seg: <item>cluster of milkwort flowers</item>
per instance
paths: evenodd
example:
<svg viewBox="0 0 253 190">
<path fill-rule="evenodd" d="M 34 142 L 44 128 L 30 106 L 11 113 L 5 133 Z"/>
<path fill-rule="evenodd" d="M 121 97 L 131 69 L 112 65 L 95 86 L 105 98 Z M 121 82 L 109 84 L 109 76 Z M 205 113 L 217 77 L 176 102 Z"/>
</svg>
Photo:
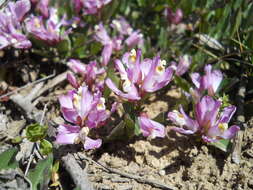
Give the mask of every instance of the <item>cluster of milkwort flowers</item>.
<svg viewBox="0 0 253 190">
<path fill-rule="evenodd" d="M 115 69 L 119 72 L 121 83 L 119 88 L 114 84 L 110 78 L 106 78 L 106 71 L 105 67 L 101 67 L 96 61 L 92 61 L 88 64 L 84 64 L 77 60 L 71 59 L 68 63 L 69 68 L 76 74 L 81 75 L 81 80 L 79 80 L 71 73 L 67 74 L 67 79 L 74 89 L 68 92 L 67 95 L 63 95 L 59 97 L 62 115 L 69 124 L 61 124 L 58 129 L 57 142 L 61 144 L 72 144 L 82 142 L 85 149 L 97 148 L 101 146 L 102 140 L 96 133 L 96 129 L 97 129 L 105 125 L 107 120 L 116 109 L 120 102 L 124 101 L 139 102 L 145 95 L 145 94 L 154 92 L 166 86 L 172 79 L 174 72 L 178 71 L 177 68 L 182 69 L 184 73 L 185 69 L 184 65 L 189 66 L 188 59 L 180 60 L 178 65 L 174 62 L 167 66 L 166 60 L 161 60 L 159 54 L 152 59 L 142 59 L 142 55 L 141 50 L 137 50 L 133 49 L 122 56 L 122 60 L 115 60 Z M 148 118 L 147 113 L 139 113 L 138 121 L 141 131 L 144 135 L 152 138 L 165 136 L 165 127 L 161 124 Z M 118 101 L 113 103 L 110 110 L 106 109 L 106 99 L 102 97 L 105 84 L 118 96 Z"/>
<path fill-rule="evenodd" d="M 28 13 L 31 7 L 30 1 L 28 0 L 21 0 L 14 3 L 15 2 L 9 2 L 7 6 L 4 9 L 0 10 L 0 49 L 2 49 L 9 46 L 12 46 L 16 48 L 22 48 L 20 49 L 30 48 L 32 44 L 31 43 L 24 34 L 23 31 L 23 23 L 27 13 Z"/>
<path fill-rule="evenodd" d="M 76 12 L 79 13 L 81 11 L 84 13 L 82 14 L 88 15 L 88 14 L 90 15 L 99 13 L 100 9 L 104 6 L 110 3 L 113 0 L 73 0 L 73 3 L 75 7 Z"/>
<path fill-rule="evenodd" d="M 109 63 L 112 53 L 115 52 L 119 51 L 125 47 L 123 46 L 125 46 L 131 49 L 137 45 L 140 46 L 143 44 L 143 36 L 139 30 L 134 30 L 129 24 L 124 17 L 120 17 L 117 19 L 113 20 L 110 26 L 117 32 L 117 36 L 110 37 L 103 24 L 101 22 L 100 24 L 95 26 L 95 34 L 94 38 L 103 45 L 102 58 L 102 63 L 103 65 L 107 65 Z"/>
<path fill-rule="evenodd" d="M 22 49 L 27 49 L 32 47 L 33 38 L 42 41 L 48 45 L 53 46 L 57 45 L 58 43 L 67 38 L 70 33 L 72 33 L 73 28 L 76 28 L 77 26 L 84 27 L 85 25 L 82 19 L 82 15 L 78 14 L 81 12 L 85 15 L 90 15 L 99 14 L 104 6 L 110 3 L 112 0 L 73 0 L 72 3 L 78 15 L 72 15 L 72 18 L 68 19 L 66 15 L 59 17 L 58 10 L 55 6 L 50 6 L 50 0 L 19 0 L 15 2 L 9 1 L 5 7 L 0 10 L 0 49 L 8 47 L 12 47 Z M 108 40 L 105 39 L 105 43 L 102 44 L 108 44 Z M 112 41 L 119 43 L 116 39 Z M 112 49 L 121 49 L 115 47 Z M 129 42 L 126 43 L 131 43 L 131 38 Z"/>
<path fill-rule="evenodd" d="M 116 85 L 112 79 L 106 76 L 106 69 L 103 65 L 93 61 L 86 65 L 77 60 L 71 59 L 67 64 L 73 72 L 81 76 L 81 80 L 78 80 L 73 74 L 69 73 L 67 77 L 74 90 L 69 91 L 66 95 L 61 96 L 59 99 L 63 116 L 69 124 L 61 124 L 58 129 L 57 142 L 61 144 L 71 144 L 83 142 L 85 150 L 101 147 L 103 137 L 96 134 L 96 129 L 106 125 L 107 120 L 111 117 L 111 115 L 118 107 L 120 103 L 129 102 L 134 104 L 143 103 L 141 100 L 151 93 L 153 93 L 168 85 L 172 80 L 174 75 L 180 76 L 186 73 L 191 63 L 191 58 L 186 55 L 179 58 L 178 64 L 175 62 L 168 63 L 157 55 L 151 59 L 149 58 L 142 58 L 142 53 L 140 49 L 137 50 L 133 49 L 130 52 L 126 52 L 121 58 L 114 61 L 116 71 L 115 75 L 119 76 L 119 81 Z M 189 117 L 180 105 L 179 111 L 175 110 L 168 113 L 168 120 L 170 120 L 177 126 L 170 129 L 186 135 L 192 134 L 196 134 L 201 136 L 204 142 L 212 143 L 222 139 L 232 139 L 240 128 L 234 125 L 228 128 L 229 122 L 236 110 L 235 106 L 227 106 L 221 110 L 222 105 L 222 101 L 215 98 L 215 94 L 223 78 L 221 71 L 217 70 L 212 70 L 212 65 L 207 65 L 203 76 L 197 73 L 191 74 L 192 81 L 195 87 L 191 88 L 189 96 L 191 96 L 194 104 L 194 111 L 193 118 Z M 139 110 L 135 112 L 140 130 L 143 136 L 150 138 L 165 137 L 166 133 L 166 127 L 162 124 L 149 118 L 148 114 Z M 115 94 L 117 98 L 115 102 L 111 105 L 110 110 L 105 107 L 109 106 L 106 99 L 102 97 L 105 85 Z"/>
<path fill-rule="evenodd" d="M 206 65 L 204 69 L 206 73 L 202 76 L 198 73 L 192 73 L 191 78 L 196 88 L 191 88 L 190 91 L 194 104 L 194 108 L 193 119 L 186 114 L 181 105 L 179 111 L 175 110 L 168 113 L 168 119 L 174 122 L 178 127 L 173 127 L 172 130 L 184 134 L 200 134 L 204 142 L 216 142 L 221 139 L 230 139 L 234 137 L 237 132 L 240 128 L 235 125 L 228 127 L 228 123 L 236 111 L 236 107 L 232 105 L 222 108 L 222 100 L 216 100 L 215 95 L 222 81 L 223 77 L 221 70 L 212 70 L 212 65 Z"/>
<path fill-rule="evenodd" d="M 70 29 L 62 34 L 61 30 L 61 26 L 65 25 L 69 25 L 65 17 L 58 19 L 57 9 L 52 7 L 49 8 L 49 0 L 41 0 L 38 2 L 35 0 L 20 0 L 16 2 L 9 2 L 5 8 L 0 11 L 0 49 L 10 46 L 15 48 L 26 49 L 31 47 L 33 45 L 29 39 L 30 35 L 36 38 L 45 42 L 50 45 L 55 45 L 65 38 L 67 34 L 72 30 Z M 36 16 L 31 13 L 33 6 L 41 14 Z"/>
</svg>

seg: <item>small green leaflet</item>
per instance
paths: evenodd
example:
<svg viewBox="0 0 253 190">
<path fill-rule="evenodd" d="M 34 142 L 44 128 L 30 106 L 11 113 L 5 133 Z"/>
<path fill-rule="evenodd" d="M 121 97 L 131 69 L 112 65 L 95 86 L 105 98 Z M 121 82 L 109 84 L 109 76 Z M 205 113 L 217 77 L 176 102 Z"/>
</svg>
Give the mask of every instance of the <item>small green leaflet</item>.
<svg viewBox="0 0 253 190">
<path fill-rule="evenodd" d="M 43 189 L 46 187 L 47 187 L 49 180 L 50 182 L 51 173 L 51 169 L 53 162 L 53 155 L 51 154 L 49 154 L 47 158 L 43 160 L 40 160 L 37 164 L 35 168 L 30 171 L 29 170 L 28 177 L 32 184 L 32 190 L 36 190 Z"/>
<path fill-rule="evenodd" d="M 228 148 L 230 144 L 230 140 L 224 139 L 222 139 L 214 143 L 211 143 L 212 145 L 216 147 L 225 152 L 227 152 Z"/>
<path fill-rule="evenodd" d="M 9 149 L 0 154 L 0 170 L 7 169 L 14 169 L 18 167 L 18 163 L 15 159 L 16 153 L 17 155 L 18 149 L 16 148 L 12 148 L 10 149 Z"/>
</svg>

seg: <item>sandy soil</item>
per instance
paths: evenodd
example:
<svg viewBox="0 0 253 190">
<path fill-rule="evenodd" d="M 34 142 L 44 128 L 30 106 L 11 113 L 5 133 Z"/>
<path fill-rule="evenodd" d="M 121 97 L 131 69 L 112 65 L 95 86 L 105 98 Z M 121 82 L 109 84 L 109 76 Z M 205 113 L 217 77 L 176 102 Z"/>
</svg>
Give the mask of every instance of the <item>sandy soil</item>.
<svg viewBox="0 0 253 190">
<path fill-rule="evenodd" d="M 192 190 L 209 190 L 248 189 L 253 189 L 253 128 L 249 121 L 248 127 L 245 131 L 243 141 L 241 163 L 238 165 L 231 162 L 231 155 L 223 152 L 214 147 L 205 144 L 190 136 L 184 136 L 169 130 L 169 125 L 166 138 L 162 139 L 155 139 L 150 141 L 143 138 L 136 139 L 129 143 L 115 142 L 105 145 L 103 149 L 96 152 L 93 156 L 94 159 L 108 166 L 130 174 L 142 176 L 143 178 L 155 180 L 175 187 L 179 189 Z M 90 179 L 95 185 L 96 189 L 139 190 L 151 190 L 159 189 L 146 184 L 139 183 L 134 180 L 122 177 L 118 175 L 108 173 L 95 164 L 89 164 L 89 173 Z M 167 94 L 158 100 L 153 97 L 150 103 L 145 109 L 151 117 L 155 116 L 161 111 L 166 111 L 174 106 L 180 96 L 179 90 L 169 90 Z"/>
</svg>

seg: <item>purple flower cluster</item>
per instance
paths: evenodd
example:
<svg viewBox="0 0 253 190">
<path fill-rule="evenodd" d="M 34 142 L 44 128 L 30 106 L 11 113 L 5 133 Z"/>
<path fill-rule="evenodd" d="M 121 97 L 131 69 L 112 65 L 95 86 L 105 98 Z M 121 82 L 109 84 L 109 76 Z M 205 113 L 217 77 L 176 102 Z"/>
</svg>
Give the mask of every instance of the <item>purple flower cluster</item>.
<svg viewBox="0 0 253 190">
<path fill-rule="evenodd" d="M 225 107 L 221 113 L 219 111 L 221 107 L 222 102 L 214 99 L 209 96 L 204 96 L 195 106 L 194 112 L 195 120 L 189 117 L 184 111 L 182 107 L 180 107 L 180 113 L 176 110 L 168 113 L 168 119 L 174 122 L 178 126 L 171 129 L 175 131 L 184 134 L 194 134 L 196 133 L 201 135 L 202 139 L 206 142 L 215 142 L 221 139 L 230 139 L 234 137 L 237 132 L 240 128 L 235 125 L 228 127 L 229 122 L 236 110 L 236 106 L 231 106 Z"/>
<path fill-rule="evenodd" d="M 107 65 L 109 63 L 111 56 L 114 51 L 118 51 L 122 49 L 123 47 L 124 42 L 128 48 L 131 48 L 137 45 L 142 45 L 143 43 L 143 36 L 140 32 L 139 30 L 134 31 L 133 29 L 126 20 L 122 17 L 118 18 L 120 19 L 113 20 L 111 26 L 114 30 L 118 32 L 118 36 L 115 36 L 111 38 L 108 34 L 105 28 L 101 22 L 99 25 L 95 26 L 95 34 L 94 38 L 104 46 L 102 53 L 102 63 L 103 65 Z"/>
<path fill-rule="evenodd" d="M 122 102 L 121 100 L 132 102 L 137 105 L 143 97 L 148 93 L 152 93 L 168 85 L 172 79 L 174 74 L 180 77 L 186 73 L 191 63 L 191 58 L 187 55 L 180 57 L 178 64 L 172 61 L 169 66 L 165 60 L 161 60 L 159 54 L 153 58 L 142 58 L 142 51 L 133 49 L 131 51 L 124 54 L 121 59 L 115 59 L 115 67 L 120 78 L 119 87 L 114 83 L 112 79 L 105 77 L 107 71 L 105 67 L 101 68 L 95 60 L 85 65 L 78 60 L 70 59 L 68 65 L 74 73 L 81 75 L 82 79 L 80 83 L 73 74 L 69 73 L 67 77 L 74 90 L 69 91 L 67 95 L 63 95 L 59 99 L 61 106 L 61 111 L 65 120 L 72 124 L 66 124 L 60 125 L 58 129 L 57 142 L 63 144 L 70 144 L 82 142 L 86 150 L 100 147 L 102 142 L 102 138 L 89 131 L 95 130 L 106 123 L 106 121 L 116 109 L 119 103 L 112 104 L 110 112 L 105 106 L 107 100 L 101 96 L 104 89 L 104 84 L 119 97 L 118 101 Z M 193 73 L 191 77 L 195 87 L 191 89 L 193 98 L 194 114 L 194 119 L 188 116 L 180 106 L 180 111 L 175 110 L 168 113 L 168 119 L 174 122 L 177 126 L 170 129 L 183 134 L 195 134 L 200 135 L 204 142 L 211 143 L 219 141 L 221 139 L 232 139 L 240 128 L 235 125 L 228 127 L 228 124 L 236 110 L 236 106 L 227 106 L 221 110 L 222 105 L 222 101 L 215 99 L 215 94 L 223 78 L 223 76 L 220 70 L 213 70 L 211 65 L 205 67 L 205 73 L 202 77 L 199 73 Z M 164 125 L 149 118 L 147 114 L 142 112 L 142 110 L 136 110 L 138 116 L 136 121 L 139 125 L 141 133 L 147 138 L 165 137 L 166 133 L 166 129 Z M 100 39 L 107 40 L 105 37 Z M 208 95 L 204 95 L 206 91 Z"/>
<path fill-rule="evenodd" d="M 66 31 L 62 35 L 61 28 L 66 22 L 65 18 L 63 16 L 63 18 L 59 20 L 57 13 L 57 9 L 53 8 L 49 8 L 49 18 L 45 21 L 43 17 L 41 16 L 34 16 L 32 15 L 26 23 L 26 27 L 27 31 L 33 35 L 37 39 L 41 40 L 50 45 L 55 45 L 61 41 L 69 34 L 70 30 Z"/>
<path fill-rule="evenodd" d="M 104 77 L 103 77 L 105 73 L 106 72 L 104 68 L 100 68 L 97 62 L 96 61 L 92 61 L 88 64 L 85 65 L 78 60 L 72 59 L 70 59 L 68 63 L 69 68 L 75 73 L 81 75 L 82 79 L 81 84 L 79 84 L 76 78 L 72 73 L 68 73 L 67 78 L 70 84 L 76 89 L 77 89 L 84 84 L 86 84 L 89 88 L 89 89 L 93 91 L 100 90 L 100 91 L 103 90 L 104 84 Z"/>
<path fill-rule="evenodd" d="M 161 60 L 159 55 L 150 60 L 149 58 L 142 60 L 141 57 L 141 50 L 136 51 L 134 48 L 131 52 L 128 52 L 123 55 L 122 60 L 115 60 L 115 67 L 119 72 L 121 80 L 121 84 L 122 90 L 117 87 L 110 78 L 107 78 L 106 81 L 107 86 L 116 94 L 120 97 L 125 99 L 134 101 L 135 100 L 140 100 L 147 92 L 151 93 L 156 91 L 162 88 L 168 84 L 171 80 L 175 69 L 174 65 L 167 67 L 166 68 L 167 64 L 165 60 Z"/>
<path fill-rule="evenodd" d="M 73 0 L 73 2 L 76 12 L 78 12 L 78 13 L 82 10 L 85 15 L 92 15 L 98 13 L 102 8 L 104 6 L 111 2 L 111 0 Z"/>
<path fill-rule="evenodd" d="M 0 49 L 10 46 L 17 48 L 21 48 L 23 49 L 30 48 L 32 44 L 31 43 L 23 33 L 23 28 L 22 24 L 26 14 L 28 13 L 31 7 L 30 1 L 28 0 L 20 0 L 16 2 L 9 2 L 7 6 L 2 10 L 0 12 Z"/>
<path fill-rule="evenodd" d="M 97 128 L 105 124 L 106 120 L 110 117 L 111 113 L 115 111 L 117 104 L 113 104 L 111 110 L 107 110 L 105 104 L 105 100 L 102 96 L 100 92 L 93 93 L 89 91 L 87 86 L 84 85 L 74 90 L 68 91 L 67 95 L 63 95 L 59 97 L 60 104 L 62 113 L 65 120 L 72 124 L 63 124 L 58 127 L 58 134 L 56 138 L 56 141 L 61 144 L 72 144 L 82 142 L 84 145 L 84 149 L 91 149 L 100 147 L 102 143 L 102 139 L 92 139 L 89 135 L 89 131 Z"/>
<path fill-rule="evenodd" d="M 48 18 L 49 14 L 49 6 L 50 0 L 31 0 L 31 1 L 35 6 L 36 4 L 36 9 L 41 13 L 44 18 Z"/>
<path fill-rule="evenodd" d="M 170 8 L 166 8 L 164 12 L 165 15 L 168 21 L 173 24 L 178 24 L 182 21 L 183 17 L 183 11 L 181 9 L 177 9 L 174 13 L 173 10 Z"/>
<path fill-rule="evenodd" d="M 194 89 L 190 89 L 192 95 L 194 100 L 197 101 L 199 101 L 200 97 L 207 91 L 208 95 L 210 96 L 214 96 L 217 91 L 219 86 L 222 81 L 223 77 L 222 72 L 219 70 L 212 70 L 212 66 L 210 65 L 206 65 L 204 69 L 206 75 L 202 76 L 198 73 L 192 73 L 191 76 L 192 81 L 196 88 Z"/>
</svg>

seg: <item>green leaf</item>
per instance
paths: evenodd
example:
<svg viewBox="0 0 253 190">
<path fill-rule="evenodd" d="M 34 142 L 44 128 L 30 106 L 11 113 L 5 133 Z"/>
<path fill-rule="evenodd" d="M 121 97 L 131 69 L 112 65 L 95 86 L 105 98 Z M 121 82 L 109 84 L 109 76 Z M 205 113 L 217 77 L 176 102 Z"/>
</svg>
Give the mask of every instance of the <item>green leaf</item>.
<svg viewBox="0 0 253 190">
<path fill-rule="evenodd" d="M 120 81 L 119 77 L 115 74 L 114 65 L 114 64 L 109 63 L 107 71 L 107 77 L 111 79 L 115 84 L 118 88 L 119 87 Z"/>
<path fill-rule="evenodd" d="M 190 86 L 190 84 L 184 79 L 175 75 L 174 77 L 175 81 L 176 84 L 184 90 L 184 91 L 189 92 Z"/>
<path fill-rule="evenodd" d="M 50 181 L 51 173 L 51 169 L 53 162 L 53 155 L 51 154 L 49 154 L 47 158 L 43 160 L 40 160 L 37 164 L 35 168 L 30 171 L 29 171 L 28 175 L 28 179 L 31 181 L 32 185 L 32 190 L 46 189 L 44 188 L 46 188 L 49 181 Z"/>
<path fill-rule="evenodd" d="M 162 112 L 158 114 L 153 120 L 160 123 L 164 123 L 165 121 L 165 112 Z"/>
<path fill-rule="evenodd" d="M 118 140 L 122 140 L 122 139 L 126 140 L 130 139 L 136 135 L 138 136 L 141 132 L 140 131 L 140 127 L 138 123 L 137 117 L 133 117 L 136 118 L 133 120 L 128 113 L 124 116 L 124 120 L 121 121 L 111 132 L 106 139 L 106 141 Z"/>
<path fill-rule="evenodd" d="M 133 137 L 135 134 L 135 123 L 131 118 L 129 114 L 126 114 L 124 119 L 126 126 L 126 130 L 125 128 L 127 138 L 129 139 Z"/>
<path fill-rule="evenodd" d="M 134 133 L 137 137 L 138 136 L 141 134 L 140 126 L 138 120 L 137 116 L 136 118 L 135 116 L 135 124 Z"/>
<path fill-rule="evenodd" d="M 40 143 L 40 150 L 43 155 L 47 155 L 51 153 L 53 148 L 52 144 L 48 141 L 44 139 L 42 139 Z"/>
<path fill-rule="evenodd" d="M 242 18 L 242 13 L 241 9 L 239 9 L 237 14 L 236 17 L 235 22 L 233 26 L 233 28 L 230 35 L 233 37 L 236 31 L 238 31 L 241 24 Z"/>
<path fill-rule="evenodd" d="M 9 149 L 0 154 L 0 170 L 7 169 L 14 169 L 18 167 L 18 163 L 15 159 L 16 153 L 17 155 L 18 149 L 16 148 L 12 148 L 10 149 Z"/>
<path fill-rule="evenodd" d="M 103 97 L 107 100 L 108 99 L 111 93 L 111 92 L 110 88 L 106 85 L 104 86 Z"/>
<path fill-rule="evenodd" d="M 139 6 L 141 7 L 146 5 L 146 0 L 137 0 Z"/>
<path fill-rule="evenodd" d="M 58 50 L 60 54 L 67 54 L 67 52 L 69 52 L 71 48 L 70 41 L 71 40 L 66 39 L 64 40 L 63 40 L 57 44 L 57 50 Z"/>
<path fill-rule="evenodd" d="M 110 19 L 110 16 L 111 18 L 119 7 L 120 3 L 119 0 L 115 0 L 113 1 L 107 5 L 102 9 L 102 19 L 105 21 L 109 19 Z"/>
<path fill-rule="evenodd" d="M 16 137 L 12 139 L 11 138 L 11 142 L 14 144 L 17 144 L 21 142 L 23 138 L 19 136 Z"/>
<path fill-rule="evenodd" d="M 227 152 L 228 148 L 230 144 L 230 141 L 226 139 L 222 139 L 214 143 L 211 143 L 212 145 L 216 147 L 225 152 Z"/>
<path fill-rule="evenodd" d="M 27 139 L 31 141 L 31 142 L 35 142 L 39 140 L 43 140 L 41 139 L 45 138 L 48 127 L 47 126 L 43 126 L 37 123 L 33 124 L 32 124 L 28 126 L 27 125 L 26 131 L 26 135 Z"/>
<path fill-rule="evenodd" d="M 126 125 L 124 121 L 122 119 L 121 122 L 114 128 L 113 129 L 108 136 L 107 136 L 105 141 L 106 141 L 109 142 L 107 141 L 118 140 L 122 140 L 123 137 L 124 139 L 125 129 L 125 125 Z"/>
<path fill-rule="evenodd" d="M 129 102 L 125 102 L 122 104 L 124 109 L 125 113 L 127 113 L 131 115 L 132 115 L 134 110 L 134 106 L 133 103 Z"/>
<path fill-rule="evenodd" d="M 102 44 L 98 42 L 93 42 L 91 45 L 91 55 L 96 55 L 102 48 Z"/>
</svg>

